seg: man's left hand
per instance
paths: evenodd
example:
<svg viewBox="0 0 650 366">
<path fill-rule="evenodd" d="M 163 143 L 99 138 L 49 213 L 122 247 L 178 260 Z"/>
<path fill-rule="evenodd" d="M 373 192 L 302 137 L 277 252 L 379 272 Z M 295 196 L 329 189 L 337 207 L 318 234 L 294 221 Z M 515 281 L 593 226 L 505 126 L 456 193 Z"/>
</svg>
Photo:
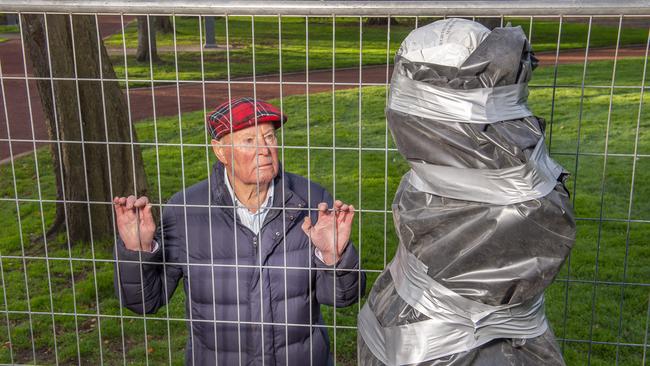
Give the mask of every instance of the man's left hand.
<svg viewBox="0 0 650 366">
<path fill-rule="evenodd" d="M 332 210 L 328 210 L 328 204 L 322 201 L 318 206 L 318 218 L 317 223 L 313 226 L 309 216 L 306 217 L 302 225 L 303 232 L 310 237 L 316 248 L 320 250 L 323 256 L 323 262 L 328 265 L 332 265 L 338 262 L 349 241 L 354 215 L 354 206 L 346 204 L 337 199 L 334 203 Z"/>
</svg>

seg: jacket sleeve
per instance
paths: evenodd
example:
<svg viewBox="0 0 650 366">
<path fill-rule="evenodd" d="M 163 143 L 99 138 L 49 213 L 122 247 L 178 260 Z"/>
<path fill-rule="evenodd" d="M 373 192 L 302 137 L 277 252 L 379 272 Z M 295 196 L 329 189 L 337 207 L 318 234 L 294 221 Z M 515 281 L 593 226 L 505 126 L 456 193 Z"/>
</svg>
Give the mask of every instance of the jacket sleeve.
<svg viewBox="0 0 650 366">
<path fill-rule="evenodd" d="M 339 261 L 336 265 L 327 265 L 319 259 L 312 253 L 312 260 L 317 272 L 316 277 L 316 293 L 317 299 L 320 304 L 332 305 L 336 307 L 345 307 L 354 304 L 359 300 L 359 295 L 363 296 L 365 292 L 366 277 L 364 272 L 360 271 L 359 262 L 359 256 L 352 242 L 350 240 Z M 330 208 L 333 203 L 331 196 L 324 188 L 321 202 L 327 202 Z M 312 215 L 313 222 L 316 222 L 316 215 Z"/>
<path fill-rule="evenodd" d="M 185 259 L 183 246 L 172 207 L 168 207 L 163 213 L 162 229 L 158 228 L 155 238 L 159 245 L 158 249 L 153 252 L 140 252 L 127 249 L 119 236 L 116 245 L 114 254 L 115 258 L 114 285 L 117 297 L 121 297 L 122 305 L 135 312 L 141 314 L 145 313 L 149 314 L 154 313 L 161 307 L 165 305 L 172 296 L 182 275 L 182 267 L 177 264 L 168 264 L 167 262 L 178 263 Z"/>
</svg>

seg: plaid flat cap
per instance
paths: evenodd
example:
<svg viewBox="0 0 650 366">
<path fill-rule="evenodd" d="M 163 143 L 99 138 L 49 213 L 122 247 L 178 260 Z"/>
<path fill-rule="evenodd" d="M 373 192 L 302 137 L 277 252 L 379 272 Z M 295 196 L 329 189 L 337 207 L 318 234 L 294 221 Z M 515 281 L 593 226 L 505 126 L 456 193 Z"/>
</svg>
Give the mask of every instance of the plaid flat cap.
<svg viewBox="0 0 650 366">
<path fill-rule="evenodd" d="M 278 108 L 262 100 L 255 100 L 249 97 L 244 97 L 226 102 L 220 105 L 207 116 L 207 124 L 213 138 L 218 139 L 230 133 L 246 128 L 259 124 L 268 122 L 272 122 L 275 128 L 279 128 L 288 119 Z"/>
</svg>

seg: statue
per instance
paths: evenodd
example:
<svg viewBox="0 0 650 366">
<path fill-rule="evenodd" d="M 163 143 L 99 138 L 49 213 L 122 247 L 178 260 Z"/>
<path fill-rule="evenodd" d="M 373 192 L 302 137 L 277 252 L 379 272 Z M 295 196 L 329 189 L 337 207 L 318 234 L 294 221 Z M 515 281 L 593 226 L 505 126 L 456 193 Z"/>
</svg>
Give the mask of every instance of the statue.
<svg viewBox="0 0 650 366">
<path fill-rule="evenodd" d="M 575 241 L 575 221 L 565 181 L 569 174 L 548 155 L 544 142 L 545 120 L 534 116 L 527 106 L 527 84 L 537 63 L 521 27 L 496 28 L 492 31 L 473 21 L 452 18 L 435 22 L 415 30 L 404 40 L 396 56 L 387 110 L 388 124 L 399 151 L 412 167 L 403 177 L 392 205 L 399 245 L 394 259 L 376 281 L 359 316 L 358 357 L 362 365 L 565 365 L 544 313 L 544 290 L 550 285 L 565 261 Z"/>
</svg>

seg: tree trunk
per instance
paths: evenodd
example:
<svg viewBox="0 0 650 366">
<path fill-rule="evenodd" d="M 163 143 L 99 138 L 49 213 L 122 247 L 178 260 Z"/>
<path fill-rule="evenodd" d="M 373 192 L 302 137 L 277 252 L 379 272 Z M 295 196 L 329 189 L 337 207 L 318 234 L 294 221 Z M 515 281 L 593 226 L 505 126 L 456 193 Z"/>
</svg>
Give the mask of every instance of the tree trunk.
<svg viewBox="0 0 650 366">
<path fill-rule="evenodd" d="M 49 78 L 51 61 L 51 75 L 55 80 L 40 79 L 37 83 L 51 140 L 60 141 L 53 148 L 58 190 L 65 201 L 62 208 L 60 202 L 58 209 L 64 214 L 70 240 L 74 242 L 105 238 L 113 236 L 112 207 L 112 196 L 147 195 L 147 183 L 139 147 L 132 142 L 137 142 L 135 130 L 130 128 L 125 99 L 117 81 L 82 80 L 87 79 L 117 79 L 103 43 L 98 43 L 97 30 L 94 16 L 47 15 L 47 24 L 43 15 L 22 15 L 23 23 L 27 29 L 24 40 L 32 63 L 35 76 Z M 55 78 L 76 78 L 81 80 L 63 80 Z"/>
<path fill-rule="evenodd" d="M 153 20 L 149 19 L 145 16 L 137 16 L 138 36 L 138 47 L 136 53 L 136 60 L 140 62 L 149 61 L 150 59 L 154 62 L 160 61 L 157 51 L 156 32 L 156 28 Z"/>
<path fill-rule="evenodd" d="M 475 21 L 483 25 L 487 28 L 491 30 L 493 30 L 493 29 L 501 26 L 501 18 L 489 17 L 491 18 L 480 18 L 480 17 L 475 19 Z"/>
<path fill-rule="evenodd" d="M 366 25 L 387 25 L 388 23 L 388 17 L 370 17 L 366 19 Z M 397 19 L 393 17 L 390 18 L 391 21 L 390 25 L 397 25 L 398 23 Z"/>
<path fill-rule="evenodd" d="M 173 30 L 173 26 L 169 16 L 158 16 L 154 18 L 155 20 L 156 30 L 166 34 L 171 33 Z"/>
</svg>

